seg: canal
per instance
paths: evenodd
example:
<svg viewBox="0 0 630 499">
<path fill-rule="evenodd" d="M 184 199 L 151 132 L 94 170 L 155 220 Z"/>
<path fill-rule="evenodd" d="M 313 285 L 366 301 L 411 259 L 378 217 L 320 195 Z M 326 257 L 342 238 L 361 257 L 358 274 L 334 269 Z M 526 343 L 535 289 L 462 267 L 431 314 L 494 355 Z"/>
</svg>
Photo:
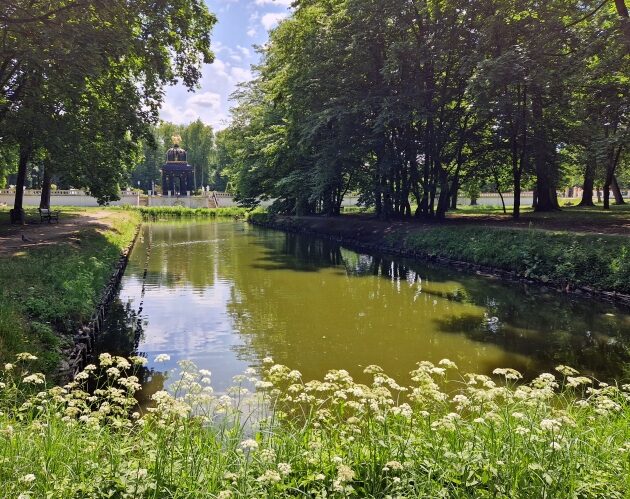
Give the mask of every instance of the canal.
<svg viewBox="0 0 630 499">
<path fill-rule="evenodd" d="M 389 374 L 406 382 L 409 371 L 421 360 L 437 362 L 445 357 L 455 361 L 463 372 L 491 373 L 496 367 L 514 367 L 529 377 L 562 363 L 576 367 L 603 380 L 627 379 L 630 372 L 630 313 L 609 303 L 568 296 L 526 285 L 507 283 L 438 266 L 380 255 L 358 253 L 328 241 L 254 227 L 242 222 L 154 222 L 143 226 L 122 282 L 119 299 L 113 306 L 106 333 L 99 339 L 98 350 L 123 355 L 139 353 L 150 360 L 144 381 L 146 397 L 167 384 L 178 361 L 187 359 L 212 372 L 214 389 L 221 391 L 230 386 L 232 378 L 249 367 L 258 368 L 266 356 L 301 371 L 305 379 L 321 378 L 327 370 L 344 368 L 361 381 L 363 368 L 377 363 Z M 159 363 L 153 361 L 158 354 L 169 354 L 170 360 Z"/>
</svg>

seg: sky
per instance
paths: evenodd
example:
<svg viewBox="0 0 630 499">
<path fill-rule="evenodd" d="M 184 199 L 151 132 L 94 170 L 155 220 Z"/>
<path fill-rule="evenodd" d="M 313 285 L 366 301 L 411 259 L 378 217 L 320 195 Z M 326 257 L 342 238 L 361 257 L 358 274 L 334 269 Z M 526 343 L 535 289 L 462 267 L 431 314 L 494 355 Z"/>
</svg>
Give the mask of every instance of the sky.
<svg viewBox="0 0 630 499">
<path fill-rule="evenodd" d="M 205 0 L 210 10 L 219 18 L 212 34 L 212 47 L 215 54 L 215 63 L 203 66 L 203 76 L 200 82 L 200 87 L 192 94 L 182 84 L 166 89 L 165 99 L 160 114 L 161 119 L 179 124 L 187 124 L 199 118 L 217 130 L 227 128 L 229 120 L 229 108 L 235 104 L 230 102 L 229 97 L 236 90 L 238 83 L 252 79 L 251 65 L 257 63 L 260 57 L 254 47 L 264 45 L 268 38 L 268 31 L 289 14 L 289 7 L 293 0 Z"/>
</svg>

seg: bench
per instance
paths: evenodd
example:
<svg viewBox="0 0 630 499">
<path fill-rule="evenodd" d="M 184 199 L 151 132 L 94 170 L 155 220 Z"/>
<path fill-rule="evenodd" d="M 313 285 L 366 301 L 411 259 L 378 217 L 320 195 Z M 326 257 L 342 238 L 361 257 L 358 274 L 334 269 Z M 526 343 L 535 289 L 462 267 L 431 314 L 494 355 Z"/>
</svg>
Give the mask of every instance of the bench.
<svg viewBox="0 0 630 499">
<path fill-rule="evenodd" d="M 38 209 L 40 216 L 40 223 L 46 221 L 50 224 L 54 219 L 58 224 L 59 222 L 59 211 L 55 211 L 50 209 L 51 208 L 40 208 Z"/>
</svg>

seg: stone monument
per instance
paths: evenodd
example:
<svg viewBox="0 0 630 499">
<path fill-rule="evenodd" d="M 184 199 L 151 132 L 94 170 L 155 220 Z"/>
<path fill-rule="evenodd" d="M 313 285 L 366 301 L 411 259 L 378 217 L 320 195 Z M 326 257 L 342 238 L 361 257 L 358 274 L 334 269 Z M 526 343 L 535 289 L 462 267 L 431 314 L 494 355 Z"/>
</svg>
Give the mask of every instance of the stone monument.
<svg viewBox="0 0 630 499">
<path fill-rule="evenodd" d="M 165 196 L 189 196 L 194 189 L 194 170 L 192 165 L 188 164 L 187 159 L 187 152 L 180 147 L 181 138 L 178 134 L 172 137 L 173 146 L 167 151 L 166 162 L 163 166 L 162 171 L 162 194 Z"/>
</svg>

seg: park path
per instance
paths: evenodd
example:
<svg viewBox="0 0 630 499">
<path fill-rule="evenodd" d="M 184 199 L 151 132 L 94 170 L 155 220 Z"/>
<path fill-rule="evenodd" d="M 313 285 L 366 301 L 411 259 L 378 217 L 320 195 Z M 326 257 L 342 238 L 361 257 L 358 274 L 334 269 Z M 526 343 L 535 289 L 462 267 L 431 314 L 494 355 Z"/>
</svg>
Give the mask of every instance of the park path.
<svg viewBox="0 0 630 499">
<path fill-rule="evenodd" d="M 18 254 L 20 251 L 62 243 L 77 244 L 80 240 L 78 236 L 80 231 L 86 229 L 104 230 L 112 226 L 108 218 L 112 215 L 111 211 L 101 210 L 90 210 L 88 211 L 61 215 L 59 223 L 38 223 L 34 220 L 24 226 L 0 225 L 0 257 Z M 28 240 L 24 242 L 22 235 Z"/>
</svg>

